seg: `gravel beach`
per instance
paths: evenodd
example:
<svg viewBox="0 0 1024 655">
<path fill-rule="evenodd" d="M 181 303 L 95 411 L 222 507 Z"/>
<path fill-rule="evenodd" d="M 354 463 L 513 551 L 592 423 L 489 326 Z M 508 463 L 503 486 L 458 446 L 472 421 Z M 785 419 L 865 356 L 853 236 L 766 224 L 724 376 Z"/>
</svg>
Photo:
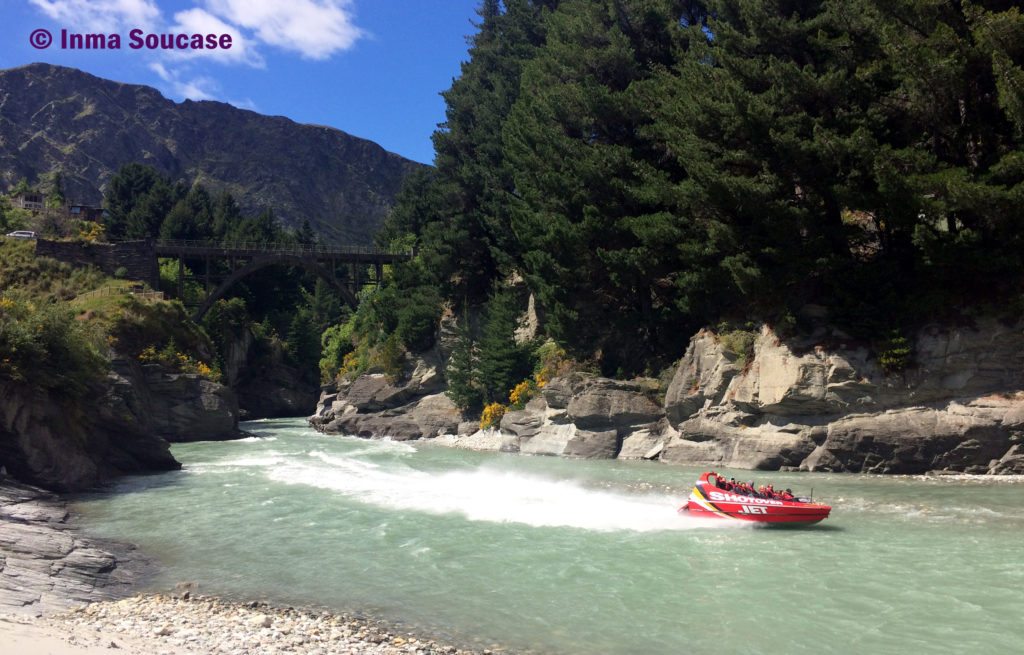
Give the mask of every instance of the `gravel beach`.
<svg viewBox="0 0 1024 655">
<path fill-rule="evenodd" d="M 499 650 L 465 650 L 397 631 L 375 620 L 327 612 L 289 608 L 276 608 L 260 603 L 238 603 L 205 596 L 183 598 L 158 594 L 137 596 L 115 601 L 96 602 L 75 610 L 49 616 L 0 615 L 0 643 L 5 644 L 4 653 L 14 655 L 87 655 L 116 652 L 132 655 L 446 655 L 486 655 Z"/>
</svg>

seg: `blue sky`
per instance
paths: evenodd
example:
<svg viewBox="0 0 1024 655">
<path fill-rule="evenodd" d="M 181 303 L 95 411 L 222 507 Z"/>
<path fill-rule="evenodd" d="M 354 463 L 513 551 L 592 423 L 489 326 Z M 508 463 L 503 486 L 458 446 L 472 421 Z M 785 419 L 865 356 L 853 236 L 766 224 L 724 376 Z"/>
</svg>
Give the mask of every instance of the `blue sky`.
<svg viewBox="0 0 1024 655">
<path fill-rule="evenodd" d="M 153 86 L 172 99 L 215 99 L 263 113 L 288 117 L 299 122 L 328 125 L 377 142 L 388 150 L 427 164 L 434 160 L 430 135 L 444 118 L 444 105 L 439 93 L 449 87 L 467 53 L 466 37 L 472 34 L 478 0 L 0 0 L 0 22 L 5 28 L 0 44 L 0 69 L 39 61 L 79 68 L 100 77 Z M 235 42 L 230 50 L 203 53 L 131 50 L 126 41 L 133 27 L 149 33 L 231 33 Z M 120 34 L 121 50 L 61 50 L 60 29 L 81 33 Z M 47 49 L 35 49 L 29 39 L 36 29 L 47 29 L 55 39 Z"/>
</svg>

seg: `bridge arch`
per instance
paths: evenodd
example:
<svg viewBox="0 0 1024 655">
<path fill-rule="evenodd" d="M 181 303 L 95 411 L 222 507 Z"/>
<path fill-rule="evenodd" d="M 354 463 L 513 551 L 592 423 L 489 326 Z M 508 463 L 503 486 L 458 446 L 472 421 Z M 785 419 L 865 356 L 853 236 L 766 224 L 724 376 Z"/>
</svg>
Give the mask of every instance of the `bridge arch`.
<svg viewBox="0 0 1024 655">
<path fill-rule="evenodd" d="M 354 294 L 342 281 L 338 279 L 333 270 L 316 261 L 297 253 L 268 253 L 253 258 L 249 263 L 233 271 L 211 292 L 207 296 L 193 315 L 193 320 L 198 323 L 212 307 L 216 301 L 220 299 L 238 282 L 255 272 L 271 266 L 286 264 L 300 267 L 309 272 L 317 275 L 338 290 L 342 298 L 349 307 L 355 310 L 358 304 L 358 300 Z"/>
</svg>

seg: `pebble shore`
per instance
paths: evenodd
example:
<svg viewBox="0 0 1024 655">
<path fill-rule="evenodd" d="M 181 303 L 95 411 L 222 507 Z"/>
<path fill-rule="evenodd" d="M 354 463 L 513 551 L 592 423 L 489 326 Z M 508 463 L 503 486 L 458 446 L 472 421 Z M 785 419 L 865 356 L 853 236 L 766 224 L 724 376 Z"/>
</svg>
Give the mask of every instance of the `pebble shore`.
<svg viewBox="0 0 1024 655">
<path fill-rule="evenodd" d="M 171 593 L 128 596 L 153 565 L 132 549 L 121 544 L 84 537 L 75 529 L 64 501 L 57 495 L 7 479 L 0 481 L 0 655 L 90 655 L 113 652 L 131 655 L 485 655 L 509 654 L 497 647 L 468 650 L 410 633 L 386 622 L 342 613 L 272 606 L 262 602 L 236 602 L 199 594 L 196 583 L 182 583 Z"/>
<path fill-rule="evenodd" d="M 68 635 L 80 645 L 113 649 L 123 648 L 117 642 L 122 638 L 133 644 L 146 643 L 153 655 L 207 654 L 219 655 L 497 655 L 501 650 L 466 650 L 396 631 L 383 623 L 350 615 L 291 608 L 277 608 L 259 602 L 239 603 L 206 596 L 191 597 L 187 592 L 179 597 L 161 594 L 136 596 L 117 601 L 97 602 L 67 613 L 38 619 L 45 626 Z"/>
</svg>

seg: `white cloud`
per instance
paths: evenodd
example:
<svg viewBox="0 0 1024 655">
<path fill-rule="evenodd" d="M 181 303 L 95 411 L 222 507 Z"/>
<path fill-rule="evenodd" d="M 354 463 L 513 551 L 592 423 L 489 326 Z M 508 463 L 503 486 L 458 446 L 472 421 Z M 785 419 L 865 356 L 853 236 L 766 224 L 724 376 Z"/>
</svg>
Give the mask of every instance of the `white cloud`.
<svg viewBox="0 0 1024 655">
<path fill-rule="evenodd" d="M 328 58 L 338 52 L 351 48 L 364 33 L 353 24 L 349 0 L 291 0 L 284 2 L 277 0 L 204 0 L 208 9 L 228 21 L 254 31 L 256 38 L 269 45 L 300 53 L 303 57 L 320 60 Z"/>
<path fill-rule="evenodd" d="M 211 59 L 224 63 L 240 63 L 259 68 L 265 67 L 265 60 L 255 48 L 253 42 L 244 36 L 240 30 L 201 8 L 195 8 L 179 12 L 174 15 L 175 23 L 165 31 L 177 34 L 230 34 L 232 38 L 231 48 L 226 49 L 171 51 L 166 54 L 170 59 L 190 59 L 202 57 Z"/>
<path fill-rule="evenodd" d="M 136 27 L 149 30 L 160 24 L 161 12 L 154 0 L 30 0 L 30 2 L 63 27 L 72 31 L 109 34 Z"/>
<path fill-rule="evenodd" d="M 250 98 L 223 100 L 220 86 L 215 80 L 207 76 L 196 76 L 186 80 L 178 69 L 170 69 L 161 62 L 153 62 L 148 65 L 165 84 L 163 89 L 164 93 L 176 99 L 205 100 L 218 100 L 232 105 L 239 108 L 258 111 L 257 104 Z"/>
<path fill-rule="evenodd" d="M 206 76 L 197 76 L 190 79 L 182 79 L 181 74 L 177 71 L 169 69 L 163 64 L 159 62 L 153 62 L 149 66 L 167 85 L 171 95 L 177 98 L 195 100 L 216 100 L 220 89 L 216 81 Z"/>
</svg>

